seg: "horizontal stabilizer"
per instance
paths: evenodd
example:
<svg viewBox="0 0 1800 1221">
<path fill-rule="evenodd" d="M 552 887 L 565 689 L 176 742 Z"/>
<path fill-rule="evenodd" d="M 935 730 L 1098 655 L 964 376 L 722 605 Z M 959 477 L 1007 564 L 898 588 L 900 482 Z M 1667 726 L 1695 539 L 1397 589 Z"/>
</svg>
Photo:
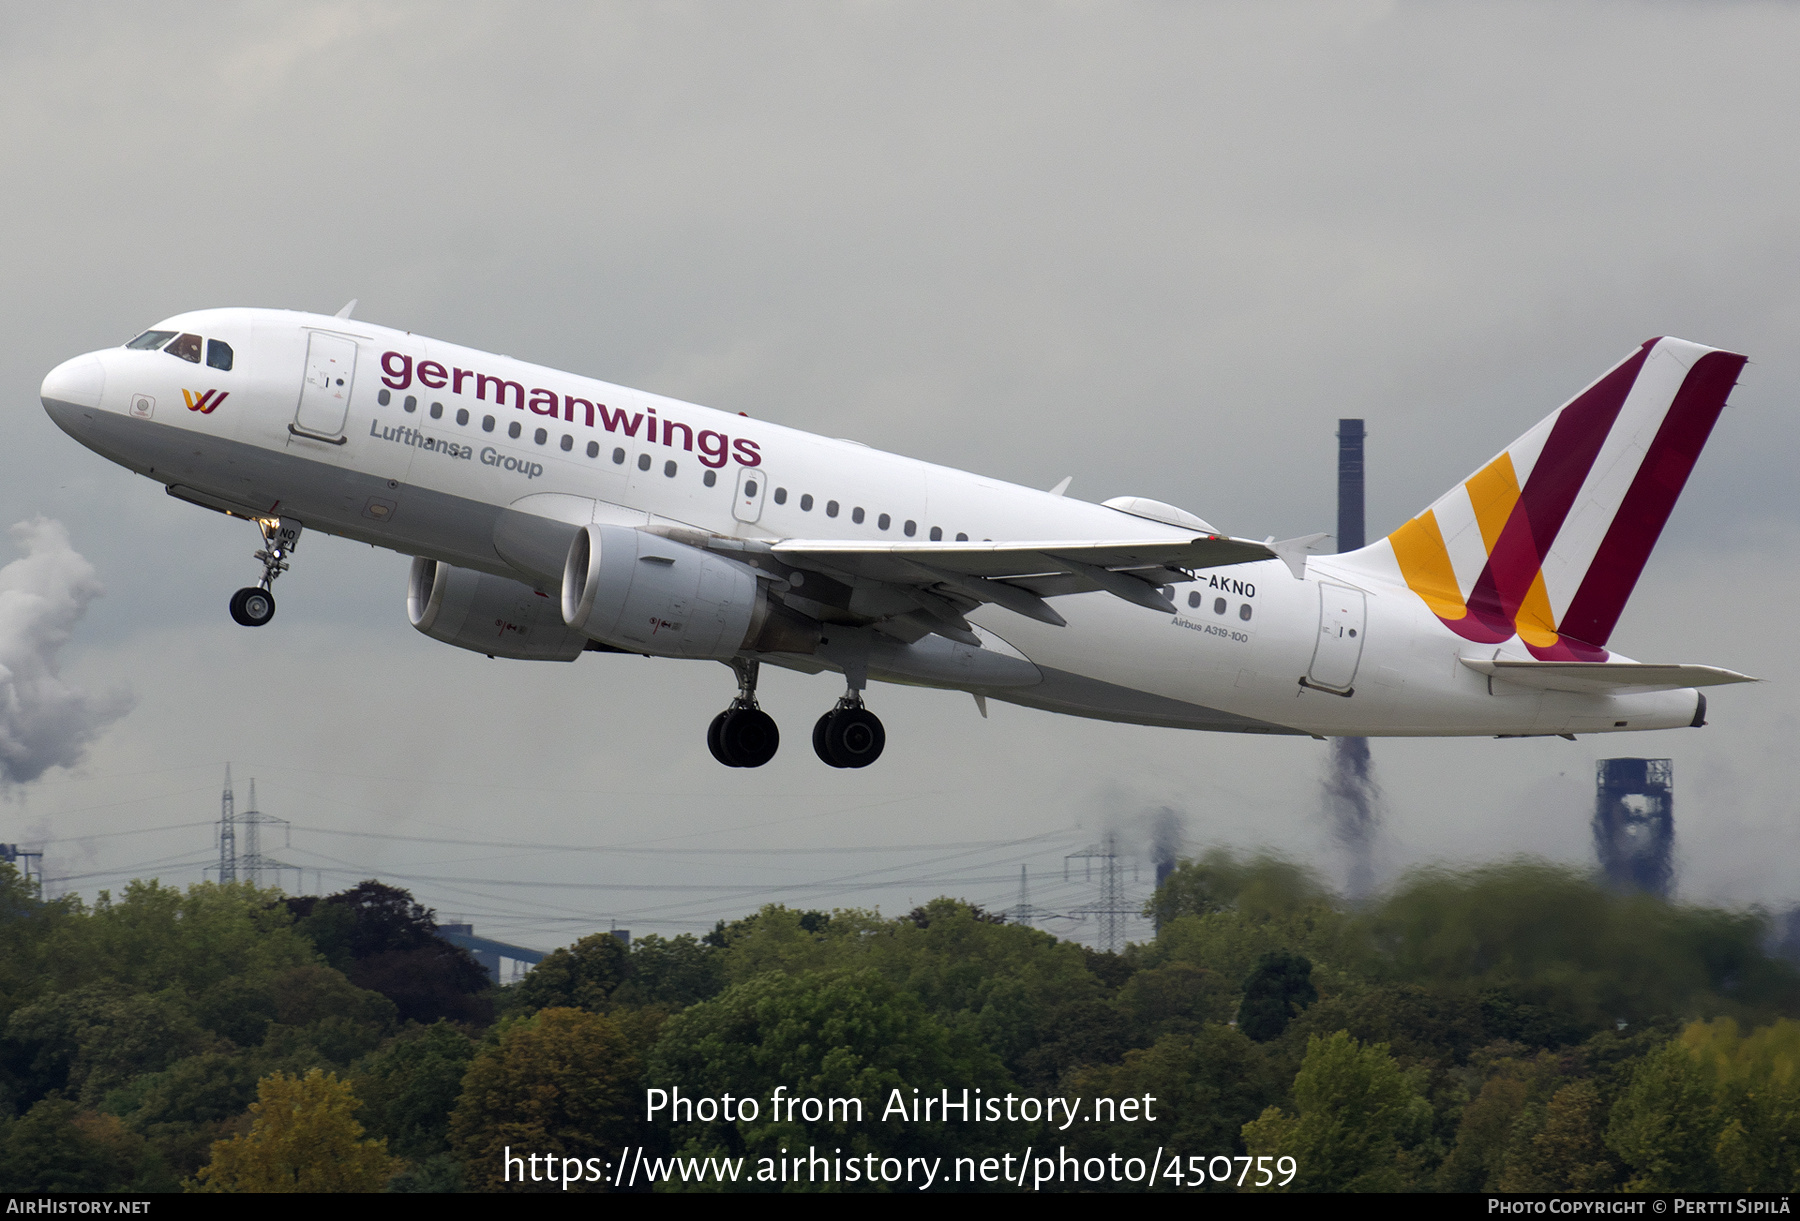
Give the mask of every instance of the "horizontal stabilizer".
<svg viewBox="0 0 1800 1221">
<path fill-rule="evenodd" d="M 1689 664 L 1666 664 L 1623 662 L 1577 662 L 1462 658 L 1463 666 L 1494 679 L 1532 688 L 1590 694 L 1638 693 L 1760 681 L 1756 678 L 1717 667 Z"/>
</svg>

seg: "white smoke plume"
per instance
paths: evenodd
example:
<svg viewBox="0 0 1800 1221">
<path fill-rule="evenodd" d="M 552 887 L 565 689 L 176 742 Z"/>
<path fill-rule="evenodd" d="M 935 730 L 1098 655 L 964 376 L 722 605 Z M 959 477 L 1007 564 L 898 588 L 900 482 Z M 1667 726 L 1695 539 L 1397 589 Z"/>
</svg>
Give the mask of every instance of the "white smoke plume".
<svg viewBox="0 0 1800 1221">
<path fill-rule="evenodd" d="M 59 674 L 58 656 L 90 602 L 104 591 L 90 562 L 73 549 L 65 526 L 42 516 L 12 526 L 10 533 L 25 555 L 0 568 L 0 786 L 30 782 L 52 767 L 74 766 L 101 731 L 129 710 L 135 701 L 125 691 L 95 696 L 72 685 Z"/>
</svg>

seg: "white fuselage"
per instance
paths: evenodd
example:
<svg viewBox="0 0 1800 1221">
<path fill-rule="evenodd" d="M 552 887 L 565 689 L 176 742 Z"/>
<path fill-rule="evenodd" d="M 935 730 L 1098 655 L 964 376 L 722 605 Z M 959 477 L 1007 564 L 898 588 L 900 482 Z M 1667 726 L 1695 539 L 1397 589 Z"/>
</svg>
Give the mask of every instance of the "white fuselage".
<svg viewBox="0 0 1800 1221">
<path fill-rule="evenodd" d="M 671 525 L 746 540 L 1028 540 L 1189 539 L 1195 532 L 1065 497 L 354 320 L 283 311 L 226 308 L 181 315 L 159 326 L 229 342 L 235 356 L 228 372 L 152 350 L 106 349 L 63 364 L 45 381 L 45 406 L 60 426 L 95 451 L 197 500 L 302 521 L 307 528 L 526 582 L 556 597 L 562 559 L 535 524 Z M 1202 571 L 1174 588 L 1175 616 L 1094 591 L 1052 599 L 1067 626 L 1055 627 L 988 604 L 969 614 L 972 623 L 1029 659 L 1042 680 L 1026 686 L 919 680 L 1067 713 L 1150 724 L 1313 735 L 1521 735 L 1683 727 L 1696 721 L 1695 690 L 1599 696 L 1517 687 L 1473 673 L 1459 658 L 1526 657 L 1517 644 L 1476 646 L 1445 629 L 1415 593 L 1328 556 L 1313 556 L 1300 579 L 1277 560 Z M 301 401 L 313 334 L 337 335 L 356 345 L 335 428 L 328 400 Z"/>
</svg>

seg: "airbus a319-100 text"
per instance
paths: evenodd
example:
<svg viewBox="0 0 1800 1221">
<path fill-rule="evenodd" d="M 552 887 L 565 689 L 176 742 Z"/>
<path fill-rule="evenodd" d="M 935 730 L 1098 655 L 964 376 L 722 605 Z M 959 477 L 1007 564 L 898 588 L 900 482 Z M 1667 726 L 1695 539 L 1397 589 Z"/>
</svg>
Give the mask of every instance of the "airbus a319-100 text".
<svg viewBox="0 0 1800 1221">
<path fill-rule="evenodd" d="M 736 673 L 738 693 L 707 731 L 712 754 L 728 766 L 759 767 L 775 755 L 780 733 L 756 700 L 760 665 L 843 676 L 845 692 L 813 727 L 813 747 L 833 767 L 864 767 L 881 753 L 886 734 L 863 700 L 871 679 L 958 690 L 1047 711 L 1157 726 L 1312 736 L 1547 735 L 1701 726 L 1707 686 L 1747 679 L 1713 666 L 1636 663 L 1607 650 L 1618 618 L 1745 361 L 1674 337 L 1649 340 L 1393 534 L 1349 554 L 1309 554 L 1320 536 L 1283 542 L 1232 537 L 1169 503 L 1127 496 L 1099 504 L 1012 484 L 351 319 L 348 307 L 337 316 L 238 307 L 177 314 L 121 346 L 69 359 L 43 380 L 42 403 L 56 425 L 97 453 L 166 485 L 169 495 L 258 524 L 263 577 L 230 599 L 238 623 L 265 625 L 304 526 L 414 556 L 405 600 L 412 625 L 438 641 L 495 657 L 570 662 L 588 650 L 725 662 Z"/>
</svg>

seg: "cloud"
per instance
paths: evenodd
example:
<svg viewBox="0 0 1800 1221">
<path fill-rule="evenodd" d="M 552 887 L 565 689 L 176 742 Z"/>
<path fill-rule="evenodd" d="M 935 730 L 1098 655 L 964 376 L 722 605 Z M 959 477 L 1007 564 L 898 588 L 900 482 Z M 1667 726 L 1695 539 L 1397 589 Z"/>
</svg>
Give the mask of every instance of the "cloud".
<svg viewBox="0 0 1800 1221">
<path fill-rule="evenodd" d="M 80 761 L 87 747 L 107 726 L 130 710 L 135 700 L 122 690 L 95 697 L 72 684 L 59 673 L 59 656 L 90 602 L 104 592 L 91 563 L 73 549 L 65 526 L 42 516 L 14 525 L 9 533 L 26 554 L 0 569 L 0 783 L 17 784 L 35 780 L 51 767 L 70 767 Z"/>
</svg>

